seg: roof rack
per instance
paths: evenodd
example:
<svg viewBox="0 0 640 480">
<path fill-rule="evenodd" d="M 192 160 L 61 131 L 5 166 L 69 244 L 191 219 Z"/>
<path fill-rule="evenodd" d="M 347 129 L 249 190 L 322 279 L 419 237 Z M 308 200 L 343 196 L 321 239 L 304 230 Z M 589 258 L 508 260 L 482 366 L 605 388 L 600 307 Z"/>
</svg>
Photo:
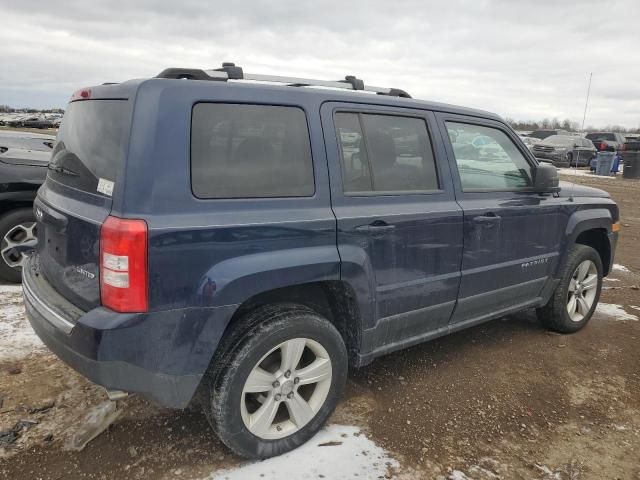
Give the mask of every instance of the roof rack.
<svg viewBox="0 0 640 480">
<path fill-rule="evenodd" d="M 224 62 L 221 68 L 208 70 L 180 68 L 168 68 L 159 73 L 155 78 L 200 80 L 217 81 L 240 80 L 280 83 L 296 87 L 322 87 L 371 92 L 381 95 L 408 98 L 412 98 L 406 91 L 396 88 L 378 87 L 365 85 L 363 80 L 351 75 L 347 75 L 344 80 L 330 81 L 293 77 L 279 76 L 273 75 L 244 73 L 242 68 L 230 62 Z"/>
</svg>

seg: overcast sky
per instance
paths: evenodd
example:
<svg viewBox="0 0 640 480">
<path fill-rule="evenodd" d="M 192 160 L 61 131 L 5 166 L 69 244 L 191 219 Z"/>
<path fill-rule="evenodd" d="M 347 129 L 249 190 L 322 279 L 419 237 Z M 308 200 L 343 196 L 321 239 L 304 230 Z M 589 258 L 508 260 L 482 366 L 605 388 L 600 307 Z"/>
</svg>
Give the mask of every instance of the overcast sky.
<svg viewBox="0 0 640 480">
<path fill-rule="evenodd" d="M 555 117 L 581 122 L 590 70 L 594 73 L 586 125 L 599 126 L 614 124 L 640 128 L 640 0 L 586 0 L 558 1 L 544 0 L 350 1 L 215 1 L 211 0 L 139 1 L 0 0 L 0 104 L 39 107 L 64 106 L 75 88 L 106 82 L 153 76 L 166 67 L 216 67 L 223 61 L 234 61 L 246 71 L 337 79 L 353 73 L 371 85 L 402 87 L 415 97 L 485 109 L 523 121 Z"/>
</svg>

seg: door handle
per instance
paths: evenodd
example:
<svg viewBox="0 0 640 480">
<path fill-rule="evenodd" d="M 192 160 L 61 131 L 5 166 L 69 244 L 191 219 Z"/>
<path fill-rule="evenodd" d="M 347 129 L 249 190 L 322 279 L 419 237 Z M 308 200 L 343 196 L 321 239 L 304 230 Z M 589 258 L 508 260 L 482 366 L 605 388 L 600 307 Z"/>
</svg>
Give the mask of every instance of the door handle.
<svg viewBox="0 0 640 480">
<path fill-rule="evenodd" d="M 487 215 L 477 216 L 473 218 L 473 221 L 481 226 L 484 226 L 488 228 L 492 227 L 501 221 L 501 217 L 497 215 L 492 213 L 488 213 Z"/>
<path fill-rule="evenodd" d="M 379 234 L 389 232 L 395 230 L 395 225 L 392 225 L 380 220 L 378 220 L 366 225 L 362 225 L 355 227 L 355 230 L 359 232 L 366 233 Z"/>
</svg>

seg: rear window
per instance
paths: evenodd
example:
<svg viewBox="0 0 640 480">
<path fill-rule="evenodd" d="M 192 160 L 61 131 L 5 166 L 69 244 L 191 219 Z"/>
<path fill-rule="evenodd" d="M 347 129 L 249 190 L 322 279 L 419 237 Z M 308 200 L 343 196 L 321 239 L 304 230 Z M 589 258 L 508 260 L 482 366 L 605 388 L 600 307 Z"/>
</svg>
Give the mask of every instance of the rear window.
<svg viewBox="0 0 640 480">
<path fill-rule="evenodd" d="M 251 198 L 312 196 L 315 192 L 310 142 L 305 113 L 297 107 L 258 105 L 201 103 L 194 106 L 192 116 L 191 161 L 193 194 L 200 198 Z"/>
<path fill-rule="evenodd" d="M 591 133 L 586 135 L 586 138 L 593 141 L 593 140 L 598 141 L 615 141 L 616 139 L 614 134 L 612 133 Z"/>
<path fill-rule="evenodd" d="M 128 126 L 127 117 L 127 100 L 92 100 L 73 102 L 69 104 L 57 135 L 57 141 L 54 147 L 50 164 L 49 176 L 58 182 L 90 193 L 110 196 L 117 176 L 124 162 L 125 150 L 125 137 Z"/>
</svg>

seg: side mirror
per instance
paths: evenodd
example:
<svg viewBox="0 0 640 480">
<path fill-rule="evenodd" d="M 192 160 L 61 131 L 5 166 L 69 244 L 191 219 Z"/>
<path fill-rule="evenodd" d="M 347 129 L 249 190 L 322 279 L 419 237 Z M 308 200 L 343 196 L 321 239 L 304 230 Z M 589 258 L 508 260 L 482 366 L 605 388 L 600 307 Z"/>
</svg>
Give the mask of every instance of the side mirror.
<svg viewBox="0 0 640 480">
<path fill-rule="evenodd" d="M 533 186 L 534 190 L 540 193 L 555 193 L 560 191 L 558 173 L 556 167 L 551 164 L 541 163 L 534 170 Z"/>
</svg>

